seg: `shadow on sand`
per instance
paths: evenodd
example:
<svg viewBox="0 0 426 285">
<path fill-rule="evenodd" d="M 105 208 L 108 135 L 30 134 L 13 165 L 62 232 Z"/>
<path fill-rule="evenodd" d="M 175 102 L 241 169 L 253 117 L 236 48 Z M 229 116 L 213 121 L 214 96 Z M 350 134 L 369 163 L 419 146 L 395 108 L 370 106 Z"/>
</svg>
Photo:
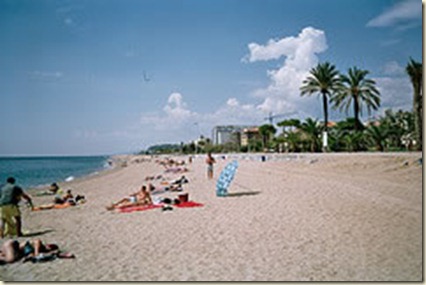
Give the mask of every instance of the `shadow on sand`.
<svg viewBox="0 0 426 285">
<path fill-rule="evenodd" d="M 24 233 L 23 236 L 26 237 L 33 237 L 46 234 L 55 231 L 51 229 L 48 229 L 46 230 L 36 232 Z"/>
<path fill-rule="evenodd" d="M 234 197 L 249 196 L 256 195 L 262 192 L 258 191 L 252 191 L 250 192 L 241 192 L 229 193 L 228 192 L 227 197 Z"/>
</svg>

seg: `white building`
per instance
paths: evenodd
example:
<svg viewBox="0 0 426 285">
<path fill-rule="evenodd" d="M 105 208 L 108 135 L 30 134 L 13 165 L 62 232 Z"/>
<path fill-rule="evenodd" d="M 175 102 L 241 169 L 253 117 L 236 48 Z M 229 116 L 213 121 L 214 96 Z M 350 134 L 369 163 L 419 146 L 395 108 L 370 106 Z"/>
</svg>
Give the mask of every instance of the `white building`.
<svg viewBox="0 0 426 285">
<path fill-rule="evenodd" d="M 214 145 L 218 145 L 223 144 L 230 142 L 234 142 L 238 144 L 240 144 L 240 139 L 242 131 L 247 128 L 251 128 L 252 127 L 248 126 L 228 125 L 226 126 L 215 126 L 212 131 L 212 142 Z"/>
</svg>

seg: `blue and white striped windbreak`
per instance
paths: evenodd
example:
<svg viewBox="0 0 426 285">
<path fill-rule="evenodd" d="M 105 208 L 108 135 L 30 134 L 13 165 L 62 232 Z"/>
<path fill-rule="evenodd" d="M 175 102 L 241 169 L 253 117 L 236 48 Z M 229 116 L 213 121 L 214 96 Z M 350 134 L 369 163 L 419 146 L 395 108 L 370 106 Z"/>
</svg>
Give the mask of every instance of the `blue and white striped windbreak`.
<svg viewBox="0 0 426 285">
<path fill-rule="evenodd" d="M 216 188 L 216 192 L 217 196 L 226 196 L 227 194 L 227 190 L 231 182 L 235 175 L 236 171 L 238 167 L 238 162 L 235 160 L 225 166 L 225 167 L 222 171 L 217 182 Z"/>
</svg>

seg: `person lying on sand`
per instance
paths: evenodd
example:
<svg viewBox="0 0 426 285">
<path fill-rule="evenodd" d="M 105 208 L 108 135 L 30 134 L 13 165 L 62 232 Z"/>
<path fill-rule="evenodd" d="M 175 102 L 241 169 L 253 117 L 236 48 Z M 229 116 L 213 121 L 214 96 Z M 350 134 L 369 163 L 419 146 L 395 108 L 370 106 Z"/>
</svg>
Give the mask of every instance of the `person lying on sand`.
<svg viewBox="0 0 426 285">
<path fill-rule="evenodd" d="M 36 195 L 36 196 L 53 195 L 60 197 L 60 196 L 64 194 L 64 192 L 59 186 L 56 182 L 53 182 L 49 187 L 47 191 L 38 192 Z"/>
<path fill-rule="evenodd" d="M 168 168 L 163 172 L 168 173 L 182 173 L 190 171 L 185 167 L 175 167 L 173 168 Z"/>
<path fill-rule="evenodd" d="M 106 207 L 107 210 L 113 210 L 117 208 L 121 208 L 131 206 L 150 205 L 154 204 L 153 203 L 150 193 L 145 185 L 143 185 L 140 191 L 129 195 L 129 197 L 126 197 L 111 205 Z"/>
<path fill-rule="evenodd" d="M 170 183 L 173 185 L 179 184 L 180 185 L 187 183 L 189 183 L 189 180 L 184 176 L 183 176 L 179 179 L 175 180 L 172 182 Z"/>
<path fill-rule="evenodd" d="M 33 240 L 29 240 L 21 243 L 16 240 L 8 240 L 3 243 L 0 249 L 0 264 L 12 263 L 21 259 L 25 262 L 28 261 L 36 262 L 52 260 L 56 258 L 72 258 L 76 257 L 72 254 L 66 253 L 61 252 L 56 244 L 45 244 L 39 239 L 35 239 Z"/>
<path fill-rule="evenodd" d="M 70 203 L 75 205 L 78 202 L 82 202 L 82 200 L 85 200 L 85 197 L 81 195 L 73 196 L 72 191 L 73 190 L 69 189 L 64 196 L 55 196 L 54 201 L 55 204 L 59 204 Z"/>
<path fill-rule="evenodd" d="M 155 176 L 147 176 L 145 177 L 145 181 L 158 180 L 163 178 L 163 177 L 162 175 L 159 175 Z"/>
<path fill-rule="evenodd" d="M 74 197 L 70 189 L 69 189 L 65 195 L 61 197 L 59 196 L 55 196 L 53 203 L 41 205 L 34 207 L 33 208 L 34 211 L 40 210 L 44 210 L 56 208 L 64 208 L 70 206 L 74 206 L 78 204 L 81 204 L 86 202 L 85 197 L 81 195 L 78 195 Z"/>
</svg>

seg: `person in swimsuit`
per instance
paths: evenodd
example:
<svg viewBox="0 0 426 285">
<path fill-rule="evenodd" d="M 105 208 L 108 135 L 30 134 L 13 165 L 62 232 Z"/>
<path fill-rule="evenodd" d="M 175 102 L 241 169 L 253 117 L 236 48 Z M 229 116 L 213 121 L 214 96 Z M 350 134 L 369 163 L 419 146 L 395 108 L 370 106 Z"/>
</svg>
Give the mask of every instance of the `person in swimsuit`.
<svg viewBox="0 0 426 285">
<path fill-rule="evenodd" d="M 212 179 L 213 177 L 213 165 L 216 161 L 215 160 L 212 156 L 211 152 L 210 151 L 207 155 L 206 161 L 207 167 L 207 173 L 208 179 Z"/>
<path fill-rule="evenodd" d="M 113 210 L 117 208 L 121 208 L 130 206 L 151 205 L 153 204 L 153 202 L 150 194 L 145 185 L 143 185 L 140 191 L 132 194 L 127 197 L 124 198 L 115 203 L 113 203 L 109 206 L 106 207 L 107 210 Z"/>
<path fill-rule="evenodd" d="M 16 240 L 8 240 L 4 242 L 0 248 L 0 263 L 12 263 L 21 259 L 25 262 L 30 260 L 34 262 L 41 261 L 46 261 L 51 260 L 57 257 L 62 258 L 72 258 L 76 257 L 72 254 L 66 253 L 60 253 L 59 248 L 56 244 L 45 244 L 39 239 L 35 239 L 33 240 L 29 240 L 21 243 Z"/>
</svg>

